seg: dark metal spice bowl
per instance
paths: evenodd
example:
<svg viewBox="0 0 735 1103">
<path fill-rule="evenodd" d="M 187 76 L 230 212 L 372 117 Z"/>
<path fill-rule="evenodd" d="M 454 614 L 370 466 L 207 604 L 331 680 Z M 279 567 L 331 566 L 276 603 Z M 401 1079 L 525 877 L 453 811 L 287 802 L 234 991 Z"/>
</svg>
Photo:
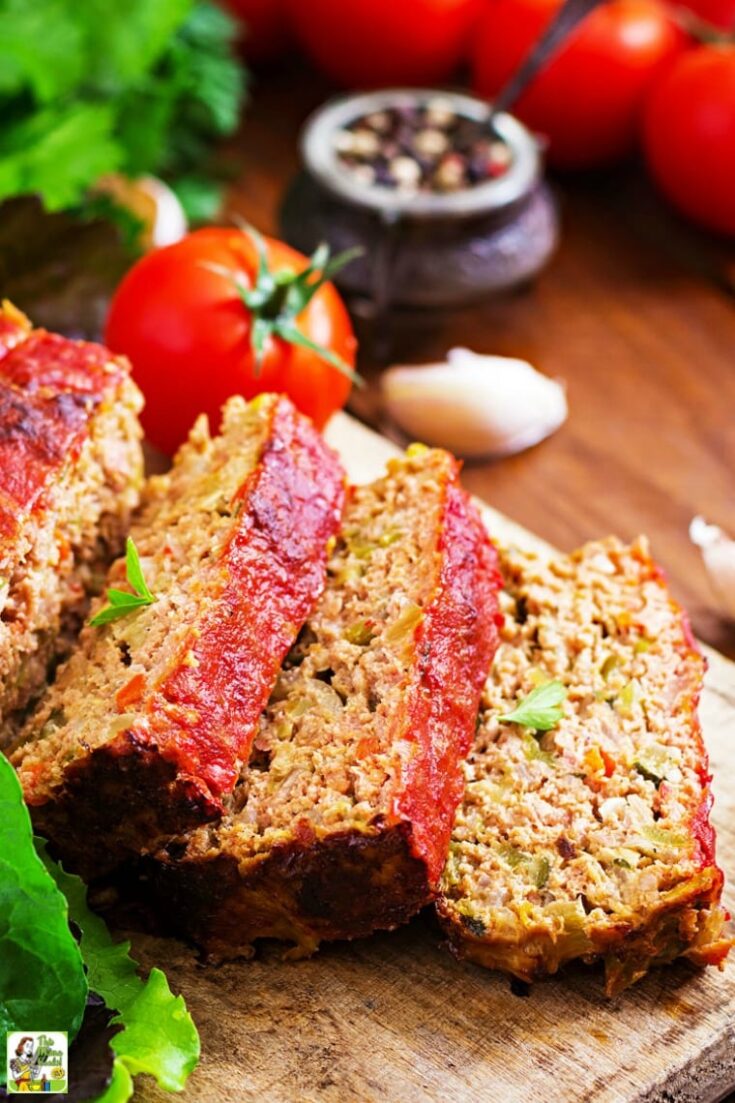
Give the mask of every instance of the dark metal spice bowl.
<svg viewBox="0 0 735 1103">
<path fill-rule="evenodd" d="M 522 284 L 538 273 L 552 253 L 558 238 L 558 218 L 555 203 L 542 178 L 543 166 L 537 140 L 512 115 L 500 114 L 493 121 L 494 131 L 512 152 L 511 164 L 501 176 L 449 193 L 418 191 L 409 192 L 364 182 L 340 164 L 335 147 L 335 135 L 361 117 L 392 108 L 422 106 L 439 96 L 450 103 L 457 116 L 489 124 L 490 108 L 485 102 L 467 95 L 420 89 L 392 89 L 342 97 L 327 102 L 306 123 L 300 143 L 305 168 L 289 188 L 280 214 L 284 238 L 303 252 L 310 252 L 323 240 L 335 251 L 362 245 L 365 254 L 342 270 L 336 279 L 344 292 L 371 300 L 377 313 L 393 306 L 428 307 L 456 305 Z"/>
</svg>

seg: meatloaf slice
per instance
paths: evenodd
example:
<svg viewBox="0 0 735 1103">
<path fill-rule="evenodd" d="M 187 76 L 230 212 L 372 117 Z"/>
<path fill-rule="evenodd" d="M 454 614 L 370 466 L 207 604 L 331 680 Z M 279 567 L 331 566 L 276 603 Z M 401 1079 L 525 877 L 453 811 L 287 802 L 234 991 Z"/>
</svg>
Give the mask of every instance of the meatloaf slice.
<svg viewBox="0 0 735 1103">
<path fill-rule="evenodd" d="M 651 965 L 683 955 L 698 964 L 721 962 L 728 949 L 720 900 L 723 878 L 715 863 L 708 767 L 696 712 L 706 664 L 693 642 L 686 616 L 672 599 L 644 539 L 628 547 L 611 538 L 550 562 L 512 548 L 501 553 L 505 626 L 484 695 L 475 743 L 466 765 L 466 794 L 456 816 L 438 911 L 452 945 L 461 956 L 527 981 L 553 972 L 571 958 L 604 961 L 607 993 L 613 994 L 641 977 Z M 562 717 L 547 733 L 504 720 L 532 691 L 554 679 L 566 690 Z"/>
<path fill-rule="evenodd" d="M 37 829 L 53 842 L 69 864 L 86 873 L 100 873 L 129 852 L 136 853 L 220 813 L 251 744 L 281 664 L 324 586 L 328 543 L 339 526 L 345 481 L 339 462 L 315 429 L 285 398 L 267 394 L 248 404 L 236 397 L 225 405 L 222 435 L 212 440 L 204 417 L 198 421 L 169 474 L 149 479 L 131 534 L 139 552 L 144 578 L 157 601 L 102 627 L 86 626 L 79 650 L 63 668 L 39 711 L 23 730 L 24 741 L 14 758 Z M 125 561 L 114 563 L 108 579 L 114 587 L 124 586 Z"/>
<path fill-rule="evenodd" d="M 8 745 L 28 704 L 40 693 L 52 664 L 67 653 L 88 607 L 90 595 L 98 590 L 110 561 L 120 552 L 132 508 L 137 504 L 142 478 L 141 432 L 137 416 L 143 400 L 129 378 L 127 362 L 116 358 L 99 345 L 72 341 L 31 327 L 30 321 L 6 302 L 0 309 L 0 733 L 0 746 Z"/>
<path fill-rule="evenodd" d="M 404 458 L 390 463 L 387 475 L 374 484 L 352 489 L 341 534 L 330 560 L 326 591 L 288 658 L 263 717 L 249 764 L 234 791 L 226 817 L 171 843 L 158 854 L 150 872 L 164 915 L 175 918 L 178 929 L 221 959 L 250 953 L 253 939 L 271 937 L 295 943 L 295 954 L 311 953 L 322 939 L 351 938 L 404 922 L 433 896 L 444 861 L 452 817 L 461 793 L 460 763 L 471 743 L 481 688 L 497 639 L 497 560 L 477 513 L 458 484 L 458 464 L 448 453 L 416 447 Z"/>
</svg>

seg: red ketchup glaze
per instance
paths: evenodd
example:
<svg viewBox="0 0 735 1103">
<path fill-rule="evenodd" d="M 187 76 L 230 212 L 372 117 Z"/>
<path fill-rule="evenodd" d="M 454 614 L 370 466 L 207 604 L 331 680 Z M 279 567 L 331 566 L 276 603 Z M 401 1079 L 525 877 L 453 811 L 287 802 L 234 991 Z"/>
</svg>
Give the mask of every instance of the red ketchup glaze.
<svg viewBox="0 0 735 1103">
<path fill-rule="evenodd" d="M 501 584 L 497 556 L 475 507 L 458 484 L 458 464 L 446 490 L 439 550 L 443 558 L 440 584 L 416 631 L 415 642 L 419 657 L 418 672 L 408 694 L 406 738 L 413 744 L 413 753 L 405 763 L 392 801 L 396 820 L 409 823 L 413 854 L 425 863 L 430 886 L 437 886 L 446 858 L 454 815 L 464 790 L 461 764 L 472 746 L 482 688 L 499 641 L 498 629 L 504 619 L 498 610 L 497 594 Z"/>
<path fill-rule="evenodd" d="M 0 311 L 0 533 L 8 537 L 17 531 L 19 516 L 41 505 L 45 488 L 68 461 L 76 458 L 86 437 L 88 424 L 95 407 L 123 374 L 123 369 L 105 370 L 111 355 L 102 346 L 72 341 L 40 330 L 29 332 L 29 325 L 22 315 L 15 316 L 12 310 Z"/>
<path fill-rule="evenodd" d="M 31 393 L 44 389 L 87 396 L 98 403 L 105 393 L 127 373 L 125 369 L 104 346 L 86 341 L 74 341 L 40 329 L 33 331 L 20 348 L 10 352 L 0 363 L 0 375 Z"/>
<path fill-rule="evenodd" d="M 270 437 L 258 466 L 237 494 L 242 503 L 237 526 L 223 554 L 225 585 L 211 612 L 198 626 L 198 637 L 192 634 L 180 657 L 180 665 L 159 683 L 145 701 L 145 719 L 132 727 L 133 740 L 156 746 L 163 758 L 176 764 L 179 773 L 188 776 L 209 805 L 234 788 L 242 762 L 247 759 L 258 723 L 283 660 L 325 586 L 327 542 L 338 530 L 344 498 L 344 477 L 340 464 L 318 433 L 284 398 L 275 405 Z"/>
<path fill-rule="evenodd" d="M 0 379 L 0 491 L 14 502 L 19 511 L 25 512 L 34 508 L 51 477 L 63 467 L 69 458 L 76 455 L 84 438 L 88 421 L 87 410 L 75 396 L 61 393 L 45 397 L 35 396 L 4 386 Z"/>
<path fill-rule="evenodd" d="M 696 860 L 700 868 L 715 867 L 715 832 L 709 818 L 713 800 L 711 792 L 708 785 L 704 791 L 702 799 L 691 820 L 691 830 L 697 845 Z"/>
<path fill-rule="evenodd" d="M 692 737 L 698 749 L 697 773 L 702 786 L 702 796 L 689 821 L 689 827 L 695 843 L 695 861 L 700 869 L 713 868 L 718 871 L 720 888 L 724 880 L 722 872 L 716 864 L 716 834 L 709 817 L 713 802 L 710 786 L 711 778 L 708 755 L 697 716 L 700 694 L 698 690 L 691 703 L 692 725 Z M 707 662 L 694 635 L 688 614 L 670 597 L 670 602 L 678 617 L 683 637 L 679 650 L 683 660 L 696 655 L 707 670 Z M 650 576 L 666 588 L 668 583 L 666 571 L 652 559 L 650 565 Z"/>
<path fill-rule="evenodd" d="M 718 871 L 721 885 L 725 879 L 716 864 L 716 834 L 709 817 L 713 802 L 710 785 L 712 778 L 709 769 L 709 759 L 697 713 L 701 692 L 697 692 L 692 702 L 692 734 L 698 748 L 697 772 L 702 786 L 702 796 L 690 820 L 690 829 L 695 842 L 695 860 L 700 869 L 712 867 Z M 693 633 L 687 613 L 677 605 L 684 641 L 681 651 L 683 658 L 692 653 L 700 657 L 706 672 L 707 662 Z"/>
</svg>

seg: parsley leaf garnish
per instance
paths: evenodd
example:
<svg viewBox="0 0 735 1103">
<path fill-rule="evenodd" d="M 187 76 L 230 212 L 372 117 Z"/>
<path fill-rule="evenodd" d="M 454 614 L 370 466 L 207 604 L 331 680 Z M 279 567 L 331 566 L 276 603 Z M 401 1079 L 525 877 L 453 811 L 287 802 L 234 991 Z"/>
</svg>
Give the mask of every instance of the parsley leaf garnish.
<svg viewBox="0 0 735 1103">
<path fill-rule="evenodd" d="M 555 680 L 537 687 L 522 700 L 511 713 L 498 717 L 502 723 L 513 723 L 539 731 L 549 731 L 559 723 L 563 715 L 562 702 L 566 699 L 567 691 L 562 682 Z"/>
<path fill-rule="evenodd" d="M 157 600 L 150 590 L 144 578 L 137 549 L 132 537 L 128 537 L 126 544 L 126 574 L 128 582 L 134 592 L 132 593 L 109 587 L 106 595 L 109 604 L 103 607 L 89 622 L 91 626 L 98 627 L 125 616 L 139 608 L 152 604 Z"/>
</svg>

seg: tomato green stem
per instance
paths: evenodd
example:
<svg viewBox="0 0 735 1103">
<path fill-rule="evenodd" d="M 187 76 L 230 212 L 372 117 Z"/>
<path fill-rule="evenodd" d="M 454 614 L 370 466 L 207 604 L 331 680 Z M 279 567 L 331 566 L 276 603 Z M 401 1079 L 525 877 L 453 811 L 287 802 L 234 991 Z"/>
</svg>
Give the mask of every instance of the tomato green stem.
<svg viewBox="0 0 735 1103">
<path fill-rule="evenodd" d="M 273 271 L 268 264 L 265 240 L 253 226 L 238 220 L 238 227 L 252 242 L 257 252 L 258 264 L 253 285 L 247 287 L 236 272 L 224 266 L 203 262 L 203 266 L 228 280 L 252 316 L 251 342 L 254 358 L 255 375 L 259 374 L 268 338 L 275 336 L 294 345 L 308 349 L 347 377 L 354 385 L 361 386 L 365 383 L 345 360 L 334 352 L 307 337 L 297 326 L 296 318 L 303 311 L 320 288 L 347 264 L 364 252 L 359 246 L 331 257 L 328 245 L 321 243 L 309 259 L 308 265 L 299 273 L 286 269 Z"/>
</svg>

